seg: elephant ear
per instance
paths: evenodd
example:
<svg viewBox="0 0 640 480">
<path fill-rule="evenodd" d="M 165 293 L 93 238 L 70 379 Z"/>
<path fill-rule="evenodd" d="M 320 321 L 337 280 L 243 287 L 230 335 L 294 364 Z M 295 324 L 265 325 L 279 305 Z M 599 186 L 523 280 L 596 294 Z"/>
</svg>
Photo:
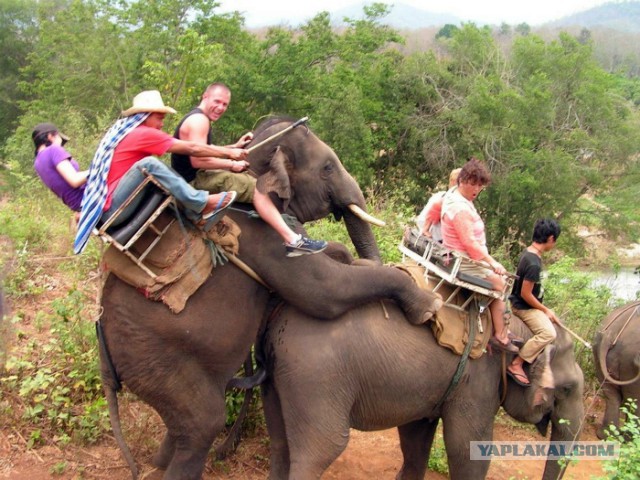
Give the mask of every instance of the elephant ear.
<svg viewBox="0 0 640 480">
<path fill-rule="evenodd" d="M 291 188 L 288 170 L 291 166 L 291 162 L 289 157 L 281 146 L 278 146 L 271 158 L 268 171 L 257 179 L 256 188 L 262 193 L 268 194 L 272 192 L 276 194 L 279 198 L 283 200 L 283 209 L 286 210 L 291 198 Z"/>
</svg>

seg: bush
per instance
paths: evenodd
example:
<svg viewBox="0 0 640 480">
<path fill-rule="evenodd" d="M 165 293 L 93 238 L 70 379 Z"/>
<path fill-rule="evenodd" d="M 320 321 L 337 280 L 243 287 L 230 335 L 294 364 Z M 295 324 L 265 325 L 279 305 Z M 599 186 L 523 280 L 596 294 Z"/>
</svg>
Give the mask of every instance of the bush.
<svg viewBox="0 0 640 480">
<path fill-rule="evenodd" d="M 31 448 L 37 444 L 51 442 L 64 445 L 72 439 L 82 443 L 94 443 L 109 427 L 108 414 L 102 392 L 97 359 L 98 353 L 93 322 L 86 321 L 83 306 L 88 300 L 79 290 L 71 290 L 66 297 L 52 302 L 53 315 L 41 312 L 36 315 L 37 321 L 49 324 L 51 336 L 44 344 L 18 331 L 18 339 L 21 346 L 19 353 L 9 357 L 6 363 L 6 373 L 0 385 L 0 398 L 4 399 L 10 396 L 19 400 L 12 421 L 29 430 L 28 444 Z"/>
<path fill-rule="evenodd" d="M 577 269 L 575 259 L 566 256 L 548 267 L 543 283 L 545 290 L 544 302 L 561 318 L 565 325 L 584 339 L 590 342 L 602 320 L 611 311 L 612 291 L 605 286 L 593 286 L 594 276 L 588 273 Z M 586 348 L 583 344 L 576 342 L 575 347 L 576 358 L 585 375 L 585 381 L 593 383 L 596 379 L 591 350 Z"/>
<path fill-rule="evenodd" d="M 607 475 L 606 479 L 615 480 L 635 480 L 640 478 L 640 419 L 635 413 L 637 410 L 635 400 L 628 399 L 620 409 L 626 418 L 626 421 L 619 429 L 610 424 L 607 439 L 609 441 L 616 441 L 620 443 L 620 452 L 618 460 L 604 461 L 603 468 Z"/>
</svg>

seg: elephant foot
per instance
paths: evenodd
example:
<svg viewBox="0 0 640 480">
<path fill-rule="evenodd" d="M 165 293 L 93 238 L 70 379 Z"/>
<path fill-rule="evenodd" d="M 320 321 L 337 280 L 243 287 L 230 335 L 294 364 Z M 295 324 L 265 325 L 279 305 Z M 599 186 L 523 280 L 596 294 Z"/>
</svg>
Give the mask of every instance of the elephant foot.
<svg viewBox="0 0 640 480">
<path fill-rule="evenodd" d="M 159 452 L 153 456 L 151 460 L 151 464 L 155 467 L 161 470 L 166 470 L 168 467 L 172 457 L 170 456 L 164 455 Z"/>
<path fill-rule="evenodd" d="M 174 455 L 175 451 L 175 447 L 169 436 L 170 435 L 166 435 L 161 443 L 159 448 L 151 460 L 152 465 L 156 467 L 161 470 L 167 470 L 168 467 Z"/>
<path fill-rule="evenodd" d="M 426 323 L 433 318 L 438 310 L 445 304 L 439 295 L 428 292 L 424 292 L 426 298 L 422 299 L 415 307 L 408 307 L 404 309 L 408 321 L 414 325 L 421 325 Z"/>
</svg>

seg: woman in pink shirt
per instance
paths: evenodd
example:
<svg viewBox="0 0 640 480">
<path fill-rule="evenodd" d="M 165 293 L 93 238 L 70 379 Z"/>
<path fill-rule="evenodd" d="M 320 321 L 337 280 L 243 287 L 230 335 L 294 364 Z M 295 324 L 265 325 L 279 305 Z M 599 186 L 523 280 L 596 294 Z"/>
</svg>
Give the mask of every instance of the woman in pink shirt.
<svg viewBox="0 0 640 480">
<path fill-rule="evenodd" d="M 459 271 L 488 280 L 495 290 L 502 292 L 505 287 L 504 276 L 507 272 L 505 268 L 489 254 L 486 244 L 486 240 L 484 224 L 473 203 L 482 190 L 490 183 L 490 174 L 485 165 L 475 158 L 471 158 L 462 168 L 458 177 L 458 186 L 447 193 L 443 199 L 441 226 L 444 246 L 460 253 L 476 261 L 481 261 L 487 263 L 487 268 L 468 262 L 462 261 Z M 518 353 L 518 348 L 510 341 L 508 329 L 504 325 L 505 302 L 500 299 L 494 299 L 489 306 L 493 322 L 494 332 L 491 343 L 496 347 L 512 353 Z"/>
</svg>

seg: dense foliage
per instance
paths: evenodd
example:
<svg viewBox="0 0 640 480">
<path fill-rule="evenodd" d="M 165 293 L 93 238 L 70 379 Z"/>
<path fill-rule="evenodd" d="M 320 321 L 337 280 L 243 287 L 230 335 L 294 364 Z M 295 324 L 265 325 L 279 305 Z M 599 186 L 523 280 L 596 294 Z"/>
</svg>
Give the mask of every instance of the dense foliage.
<svg viewBox="0 0 640 480">
<path fill-rule="evenodd" d="M 279 27 L 270 29 L 261 38 L 243 29 L 243 18 L 237 14 L 216 14 L 216 4 L 205 0 L 41 0 L 14 0 L 1 4 L 0 42 L 12 53 L 4 57 L 0 83 L 11 86 L 1 95 L 0 138 L 2 164 L 10 170 L 14 184 L 29 181 L 33 176 L 29 133 L 34 124 L 47 119 L 61 125 L 74 140 L 69 149 L 86 166 L 104 128 L 128 105 L 135 94 L 144 89 L 160 89 L 166 102 L 184 113 L 196 102 L 206 83 L 223 80 L 233 88 L 232 106 L 215 130 L 217 143 L 228 143 L 271 112 L 310 117 L 312 127 L 336 152 L 365 189 L 382 198 L 401 192 L 404 201 L 416 211 L 449 171 L 473 155 L 488 161 L 494 177 L 493 187 L 478 202 L 487 223 L 492 247 L 502 246 L 505 256 L 515 257 L 535 218 L 546 214 L 560 217 L 566 225 L 575 222 L 581 194 L 607 190 L 615 179 L 629 171 L 639 144 L 638 113 L 633 103 L 639 89 L 637 79 L 607 73 L 594 59 L 591 39 L 564 33 L 549 42 L 527 32 L 514 35 L 508 48 L 497 45 L 491 28 L 465 24 L 438 35 L 437 50 L 401 54 L 402 36 L 380 22 L 391 8 L 379 3 L 364 8 L 363 19 L 350 19 L 340 31 L 332 28 L 328 13 L 319 14 L 297 30 Z M 179 119 L 169 119 L 168 129 Z"/>
</svg>

